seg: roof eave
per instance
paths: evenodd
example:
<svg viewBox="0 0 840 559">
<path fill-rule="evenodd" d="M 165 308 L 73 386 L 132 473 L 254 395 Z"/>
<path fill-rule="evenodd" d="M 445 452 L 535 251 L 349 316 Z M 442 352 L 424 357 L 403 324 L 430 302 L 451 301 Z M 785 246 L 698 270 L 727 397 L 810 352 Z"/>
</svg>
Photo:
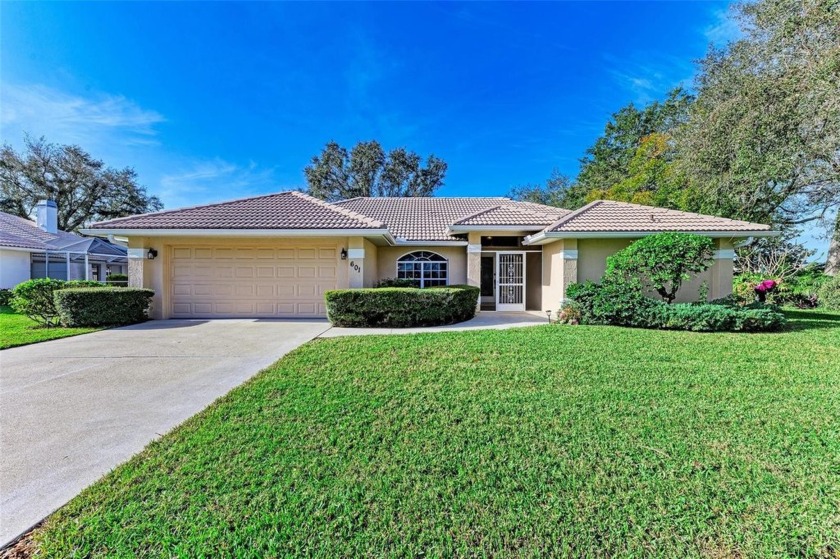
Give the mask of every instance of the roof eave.
<svg viewBox="0 0 840 559">
<path fill-rule="evenodd" d="M 450 246 L 457 247 L 468 246 L 468 241 L 452 240 L 409 240 L 400 238 L 396 238 L 396 246 Z"/>
<path fill-rule="evenodd" d="M 546 225 L 450 225 L 448 228 L 448 232 L 453 234 L 473 232 L 487 232 L 498 231 L 522 233 L 526 233 L 530 231 L 538 231 L 544 228 Z"/>
<path fill-rule="evenodd" d="M 377 236 L 382 237 L 390 244 L 394 244 L 395 240 L 388 229 L 365 229 L 361 228 L 339 229 L 187 229 L 181 228 L 177 229 L 107 228 L 90 228 L 80 230 L 84 234 L 101 237 L 112 235 L 131 237 L 272 237 L 333 237 L 356 236 Z"/>
<path fill-rule="evenodd" d="M 714 238 L 737 238 L 760 237 L 778 237 L 782 232 L 770 230 L 722 230 L 700 231 L 666 231 L 614 231 L 576 232 L 571 231 L 563 232 L 542 231 L 526 238 L 523 244 L 545 244 L 554 240 L 565 239 L 631 238 L 635 238 L 669 232 L 684 232 Z"/>
</svg>

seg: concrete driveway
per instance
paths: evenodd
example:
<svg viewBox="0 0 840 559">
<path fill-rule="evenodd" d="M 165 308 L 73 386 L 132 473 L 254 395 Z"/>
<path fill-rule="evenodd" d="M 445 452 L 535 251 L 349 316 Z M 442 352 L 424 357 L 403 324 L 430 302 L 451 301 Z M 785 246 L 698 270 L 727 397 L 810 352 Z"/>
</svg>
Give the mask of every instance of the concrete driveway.
<svg viewBox="0 0 840 559">
<path fill-rule="evenodd" d="M 0 351 L 0 546 L 5 545 L 149 443 L 199 411 L 289 351 L 329 329 L 326 320 L 242 320 L 178 320 L 158 321 Z"/>
</svg>

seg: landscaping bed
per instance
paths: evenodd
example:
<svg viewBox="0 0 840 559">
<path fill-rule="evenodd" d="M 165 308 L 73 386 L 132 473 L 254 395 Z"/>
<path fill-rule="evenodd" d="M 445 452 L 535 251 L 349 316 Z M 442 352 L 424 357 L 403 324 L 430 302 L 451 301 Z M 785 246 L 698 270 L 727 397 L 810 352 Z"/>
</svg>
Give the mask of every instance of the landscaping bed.
<svg viewBox="0 0 840 559">
<path fill-rule="evenodd" d="M 834 557 L 840 549 L 840 476 L 840 313 L 789 312 L 790 328 L 783 333 L 743 335 L 579 326 L 542 326 L 512 330 L 329 339 L 306 344 L 146 449 L 58 511 L 22 545 L 34 544 L 42 557 L 272 557 L 441 556 Z"/>
</svg>

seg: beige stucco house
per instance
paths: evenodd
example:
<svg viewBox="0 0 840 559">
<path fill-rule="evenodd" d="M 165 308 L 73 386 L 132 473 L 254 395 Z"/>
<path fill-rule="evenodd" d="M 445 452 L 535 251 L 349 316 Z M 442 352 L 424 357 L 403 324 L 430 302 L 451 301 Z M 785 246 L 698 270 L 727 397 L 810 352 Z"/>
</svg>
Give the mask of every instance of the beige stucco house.
<svg viewBox="0 0 840 559">
<path fill-rule="evenodd" d="M 701 285 L 705 281 L 711 298 L 726 296 L 731 289 L 735 243 L 750 237 L 776 235 L 765 225 L 611 201 L 597 201 L 575 211 L 495 197 L 421 198 L 359 198 L 329 204 L 296 191 L 128 217 L 94 224 L 86 233 L 128 237 L 130 284 L 155 289 L 153 318 L 288 317 L 324 317 L 324 293 L 330 289 L 369 287 L 384 278 L 407 278 L 422 286 L 465 284 L 481 286 L 481 310 L 558 310 L 569 283 L 601 279 L 608 257 L 640 237 L 662 231 L 692 232 L 712 237 L 716 244 L 715 265 L 682 288 L 681 300 L 696 299 Z"/>
</svg>

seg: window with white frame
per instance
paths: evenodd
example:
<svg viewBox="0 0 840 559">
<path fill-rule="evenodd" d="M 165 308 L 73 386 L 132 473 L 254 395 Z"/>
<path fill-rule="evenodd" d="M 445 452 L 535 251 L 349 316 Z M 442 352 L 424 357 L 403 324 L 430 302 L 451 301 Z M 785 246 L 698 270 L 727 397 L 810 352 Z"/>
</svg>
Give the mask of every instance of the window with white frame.
<svg viewBox="0 0 840 559">
<path fill-rule="evenodd" d="M 438 254 L 426 251 L 417 251 L 405 255 L 397 260 L 397 278 L 411 280 L 419 287 L 427 287 L 444 286 L 448 284 L 448 263 L 446 259 Z"/>
</svg>

